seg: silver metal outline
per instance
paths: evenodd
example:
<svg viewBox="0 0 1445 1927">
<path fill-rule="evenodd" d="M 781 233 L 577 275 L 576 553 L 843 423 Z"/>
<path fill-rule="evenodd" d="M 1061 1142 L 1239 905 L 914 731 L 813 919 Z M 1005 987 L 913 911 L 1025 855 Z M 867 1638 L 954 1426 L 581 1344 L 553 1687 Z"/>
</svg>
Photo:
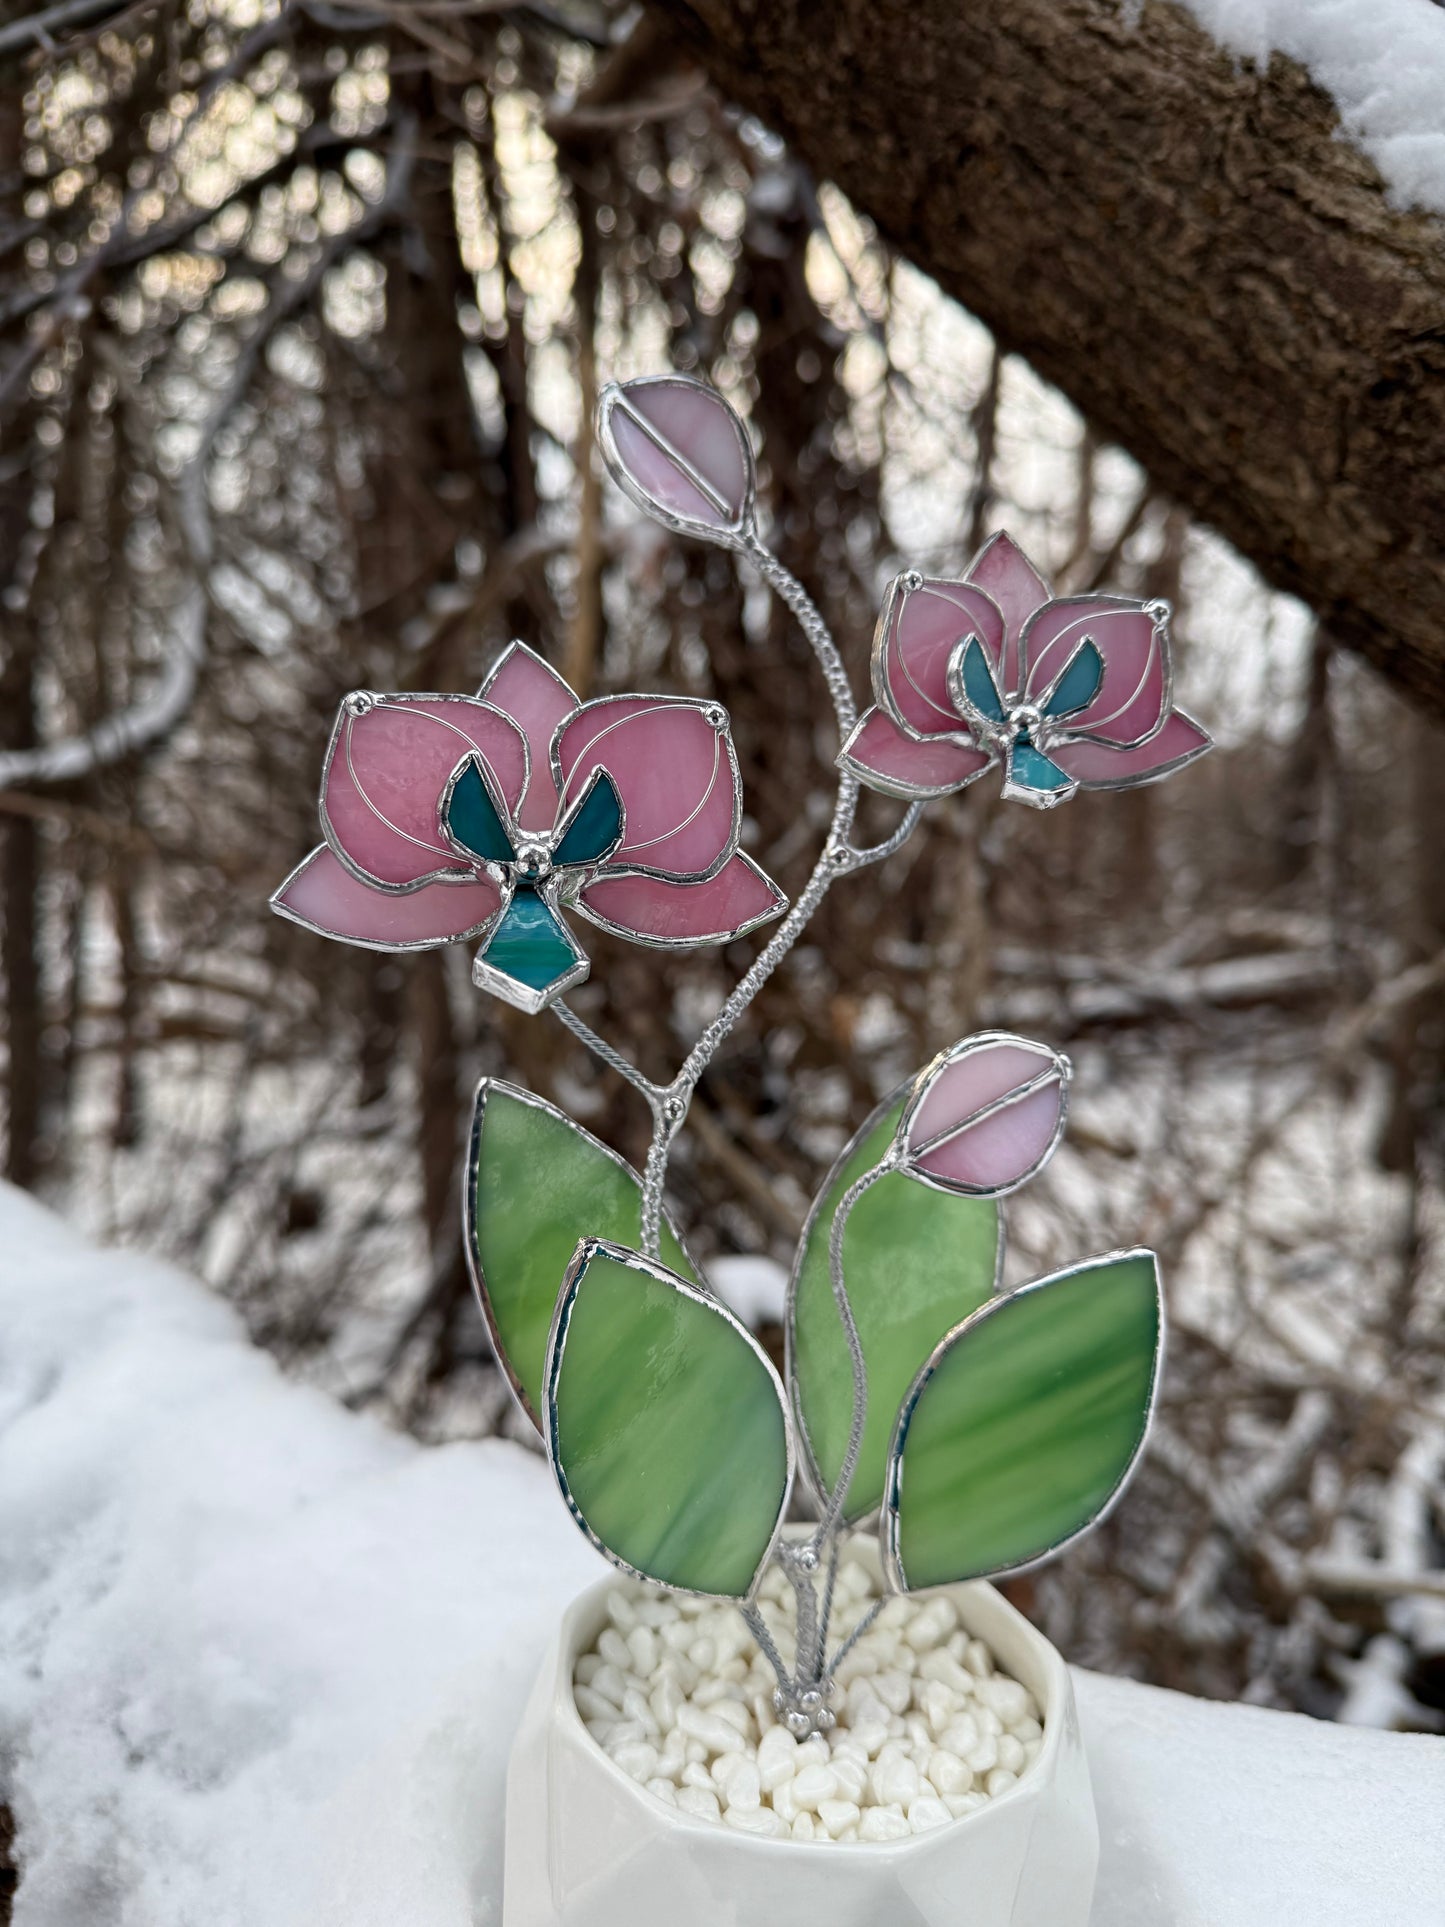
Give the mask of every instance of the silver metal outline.
<svg viewBox="0 0 1445 1927">
<path fill-rule="evenodd" d="M 686 1596 L 724 1600 L 746 1607 L 756 1599 L 758 1588 L 780 1538 L 789 1505 L 797 1464 L 796 1442 L 788 1397 L 775 1367 L 752 1332 L 720 1299 L 697 1287 L 666 1266 L 632 1249 L 594 1235 L 581 1239 L 565 1272 L 554 1310 L 544 1367 L 547 1414 L 543 1435 L 549 1464 L 571 1516 L 590 1543 L 619 1570 L 643 1581 Z M 741 1337 L 765 1369 L 775 1393 L 783 1424 L 785 1451 L 785 1480 L 772 1530 L 744 1594 L 714 1593 L 672 1584 L 635 1567 L 615 1553 L 597 1536 L 571 1491 L 559 1456 L 556 1399 L 571 1313 L 588 1266 L 600 1254 L 658 1282 L 666 1284 L 722 1318 Z"/>
<path fill-rule="evenodd" d="M 558 725 L 549 744 L 548 759 L 560 804 L 565 792 L 559 752 L 560 736 L 588 710 L 619 702 L 647 702 L 654 711 L 663 707 L 697 710 L 710 724 L 720 745 L 724 745 L 732 781 L 733 805 L 730 832 L 721 854 L 702 871 L 679 871 L 627 861 L 612 866 L 612 875 L 638 875 L 663 881 L 689 883 L 711 881 L 736 851 L 743 817 L 743 786 L 735 746 L 732 740 L 730 720 L 718 704 L 704 699 L 639 693 L 621 693 L 598 698 L 580 707 Z M 713 793 L 719 769 L 715 763 L 713 778 L 703 798 L 687 819 L 665 834 L 673 837 L 694 820 Z M 615 771 L 609 771 L 622 794 L 622 783 Z M 721 728 L 709 712 L 723 715 Z M 615 728 L 634 718 L 619 718 Z M 604 731 L 587 743 L 589 750 Z"/>
<path fill-rule="evenodd" d="M 709 945 L 722 945 L 735 941 L 784 914 L 790 905 L 787 897 L 747 852 L 735 850 L 731 859 L 743 862 L 772 891 L 775 900 L 773 906 L 726 933 L 709 934 L 701 937 L 669 938 L 639 933 L 606 917 L 586 902 L 584 892 L 594 884 L 637 873 L 613 869 L 589 879 L 567 907 L 597 927 L 639 945 L 660 951 L 689 951 Z M 678 888 L 699 887 L 667 876 L 653 879 Z"/>
<path fill-rule="evenodd" d="M 818 1466 L 808 1432 L 797 1373 L 796 1317 L 798 1288 L 804 1259 L 829 1194 L 840 1179 L 849 1160 L 900 1100 L 905 1100 L 917 1077 L 904 1080 L 875 1106 L 835 1158 L 814 1195 L 797 1242 L 786 1290 L 783 1322 L 784 1336 L 784 1372 L 792 1407 L 799 1449 L 799 1470 L 809 1495 L 820 1509 L 827 1501 L 830 1489 Z M 989 1303 L 999 1292 L 1002 1282 L 1006 1248 L 1006 1227 L 1002 1203 L 996 1203 L 996 1236 L 994 1274 Z M 871 1512 L 851 1519 L 844 1513 L 844 1523 L 856 1529 L 863 1527 L 877 1514 Z"/>
<path fill-rule="evenodd" d="M 637 377 L 625 383 L 608 382 L 600 392 L 596 409 L 597 440 L 608 472 L 631 502 L 650 518 L 674 532 L 732 549 L 744 548 L 756 525 L 756 470 L 751 441 L 741 417 L 715 386 L 692 377 L 675 374 Z M 616 443 L 611 421 L 619 406 L 636 427 L 677 467 L 687 481 L 722 513 L 728 508 L 713 485 L 629 401 L 629 391 L 636 387 L 671 386 L 694 390 L 717 401 L 731 422 L 742 454 L 744 474 L 743 498 L 739 513 L 720 526 L 677 513 L 648 495 L 631 475 Z"/>
<path fill-rule="evenodd" d="M 305 917 L 280 900 L 285 892 L 321 853 L 336 854 L 331 845 L 324 841 L 309 852 L 292 870 L 268 900 L 269 908 L 280 917 L 323 938 L 386 954 L 429 950 L 460 942 L 470 942 L 485 934 L 496 921 L 505 905 L 505 900 L 481 922 L 458 934 L 393 943 L 347 935 L 329 930 Z M 475 883 L 479 880 L 473 875 L 456 878 L 458 882 Z"/>
<path fill-rule="evenodd" d="M 323 761 L 317 810 L 325 842 L 355 879 L 384 894 L 405 895 L 431 882 L 470 882 L 474 878 L 452 866 L 441 868 L 402 884 L 378 880 L 347 854 L 329 817 L 325 801 L 329 778 L 344 726 L 355 720 L 342 699 Z M 370 706 L 406 707 L 418 703 L 461 703 L 478 707 L 480 699 L 456 692 L 374 694 Z M 524 778 L 521 795 L 525 795 L 531 772 L 530 747 L 525 733 L 512 716 L 490 704 L 481 704 L 489 713 L 500 718 L 519 738 L 523 753 Z M 458 730 L 468 750 L 482 759 L 482 752 Z"/>
<path fill-rule="evenodd" d="M 879 1542 L 885 1581 L 895 1593 L 909 1592 L 899 1546 L 900 1532 L 899 1513 L 903 1480 L 902 1455 L 913 1413 L 924 1389 L 949 1350 L 965 1333 L 1018 1298 L 1084 1272 L 1124 1260 L 1146 1257 L 1153 1261 L 1157 1332 L 1147 1407 L 1132 1458 L 1100 1509 L 1076 1530 L 1030 1559 L 1003 1568 L 990 1568 L 939 1584 L 984 1578 L 995 1580 L 1027 1573 L 1048 1562 L 1100 1524 L 1114 1508 L 1133 1479 L 1145 1451 L 1158 1402 L 1166 1344 L 1166 1310 L 1157 1252 L 1143 1246 L 1108 1252 L 1074 1264 L 996 1296 L 958 1324 L 936 1346 L 914 1380 L 899 1409 L 890 1442 L 884 1499 L 879 1522 Z"/>
<path fill-rule="evenodd" d="M 465 1254 L 469 1277 L 497 1363 L 520 1412 L 541 1436 L 544 1429 L 517 1377 L 499 1329 L 480 1258 L 477 1239 L 476 1183 L 481 1153 L 487 1101 L 494 1091 L 548 1114 L 605 1156 L 635 1181 L 641 1203 L 642 1178 L 619 1153 L 556 1106 L 532 1092 L 505 1079 L 484 1074 L 475 1087 L 467 1153 L 462 1166 L 461 1180 Z M 670 1216 L 664 1209 L 663 1220 L 699 1280 L 704 1276 Z"/>
<path fill-rule="evenodd" d="M 1032 1180 L 1050 1162 L 1065 1134 L 1073 1069 L 1070 1058 L 1045 1044 L 1001 1029 L 974 1033 L 938 1054 L 919 1074 L 900 1120 L 895 1140 L 901 1171 L 931 1188 L 955 1195 L 997 1200 L 1007 1197 Z M 1049 1143 L 1038 1159 L 1021 1176 L 1000 1187 L 978 1187 L 938 1178 L 917 1168 L 912 1160 L 1001 1111 L 1011 1107 L 1048 1085 L 1057 1076 L 1060 1088 L 1059 1116 Z M 970 1056 L 1002 1045 L 1021 1049 L 1047 1060 L 1046 1065 L 1030 1082 L 989 1102 L 912 1151 L 907 1140 L 913 1121 L 937 1078 L 946 1068 Z"/>
</svg>

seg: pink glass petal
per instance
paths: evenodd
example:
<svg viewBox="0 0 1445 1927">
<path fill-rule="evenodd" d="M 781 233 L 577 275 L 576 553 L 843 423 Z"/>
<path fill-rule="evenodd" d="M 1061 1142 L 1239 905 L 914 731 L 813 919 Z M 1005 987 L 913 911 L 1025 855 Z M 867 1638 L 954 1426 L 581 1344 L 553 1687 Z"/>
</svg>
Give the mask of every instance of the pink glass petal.
<svg viewBox="0 0 1445 1927">
<path fill-rule="evenodd" d="M 564 808 L 580 796 L 594 767 L 605 767 L 621 792 L 626 818 L 624 841 L 609 861 L 609 869 L 640 867 L 679 876 L 698 876 L 716 866 L 735 846 L 739 815 L 736 760 L 728 729 L 715 727 L 708 714 L 715 706 L 663 697 L 604 698 L 582 707 L 562 728 L 556 746 Z"/>
<path fill-rule="evenodd" d="M 326 936 L 378 948 L 434 946 L 476 934 L 500 906 L 500 893 L 484 878 L 462 883 L 431 883 L 404 894 L 382 893 L 358 881 L 324 843 L 305 860 L 273 897 L 272 905 L 287 917 Z"/>
<path fill-rule="evenodd" d="M 522 794 L 526 770 L 525 740 L 516 723 L 493 707 L 467 697 L 396 698 L 380 700 L 362 715 L 353 716 L 343 704 L 328 759 L 322 802 L 322 824 L 330 844 L 359 870 L 385 884 L 404 885 L 441 872 L 468 868 L 442 838 L 437 807 L 450 773 L 461 758 L 475 748 L 485 760 L 510 808 Z"/>
<path fill-rule="evenodd" d="M 921 741 L 904 733 L 883 710 L 868 709 L 846 743 L 838 760 L 871 787 L 902 798 L 936 797 L 961 788 L 988 768 L 992 759 L 987 753 L 937 737 Z"/>
<path fill-rule="evenodd" d="M 984 545 L 968 570 L 966 580 L 985 590 L 1002 611 L 1008 637 L 1003 654 L 1003 678 L 1005 693 L 1017 692 L 1022 682 L 1019 658 L 1019 639 L 1026 619 L 1051 595 L 1047 584 L 1008 533 L 999 532 Z"/>
<path fill-rule="evenodd" d="M 530 777 L 516 819 L 525 830 L 546 831 L 552 828 L 557 812 L 557 794 L 549 763 L 550 743 L 561 722 L 579 707 L 578 700 L 563 678 L 522 642 L 513 642 L 486 678 L 478 696 L 514 720 L 527 738 L 531 765 Z"/>
<path fill-rule="evenodd" d="M 664 379 L 630 381 L 612 403 L 608 422 L 618 461 L 642 497 L 672 514 L 720 531 L 738 526 L 750 495 L 748 463 L 744 450 L 745 430 L 732 408 L 716 391 L 690 382 Z M 704 486 L 689 477 L 689 467 Z"/>
<path fill-rule="evenodd" d="M 934 1178 L 979 1192 L 1011 1189 L 1039 1167 L 1053 1143 L 1059 1120 L 1058 1085 L 1040 1090 L 979 1122 L 917 1161 L 913 1168 Z"/>
<path fill-rule="evenodd" d="M 749 857 L 736 852 L 710 882 L 686 885 L 653 878 L 604 876 L 584 890 L 577 907 L 605 926 L 624 934 L 669 944 L 724 942 L 780 915 L 788 900 Z"/>
<path fill-rule="evenodd" d="M 1168 699 L 1167 659 L 1162 634 L 1151 617 L 1136 605 L 1121 606 L 1114 598 L 1084 596 L 1057 600 L 1041 609 L 1026 629 L 1022 644 L 1028 699 L 1040 703 L 1086 637 L 1093 638 L 1103 659 L 1104 675 L 1097 694 L 1087 707 L 1064 718 L 1062 726 L 1072 733 L 1086 733 L 1120 748 L 1145 740 L 1158 726 Z"/>
<path fill-rule="evenodd" d="M 1001 1039 L 967 1047 L 933 1074 L 925 1096 L 912 1117 L 907 1136 L 910 1167 L 937 1179 L 980 1189 L 1011 1188 L 1035 1170 L 1051 1148 L 1061 1120 L 1064 1088 L 1060 1061 L 1047 1049 Z M 979 1111 L 1047 1074 L 1050 1080 L 1040 1090 L 970 1124 L 965 1122 Z M 922 1147 L 955 1127 L 962 1127 L 928 1151 Z"/>
<path fill-rule="evenodd" d="M 1050 756 L 1064 768 L 1086 789 L 1140 784 L 1160 779 L 1199 757 L 1212 747 L 1212 738 L 1185 713 L 1175 710 L 1168 716 L 1160 730 L 1143 745 L 1125 751 L 1093 743 L 1073 743 L 1050 750 Z"/>
<path fill-rule="evenodd" d="M 907 725 L 927 735 L 956 732 L 963 726 L 947 690 L 948 659 L 960 639 L 977 634 L 996 669 L 1003 645 L 1003 621 L 998 609 L 985 594 L 963 583 L 927 579 L 917 588 L 899 587 L 879 655 L 884 687 L 875 672 L 875 694 Z"/>
</svg>

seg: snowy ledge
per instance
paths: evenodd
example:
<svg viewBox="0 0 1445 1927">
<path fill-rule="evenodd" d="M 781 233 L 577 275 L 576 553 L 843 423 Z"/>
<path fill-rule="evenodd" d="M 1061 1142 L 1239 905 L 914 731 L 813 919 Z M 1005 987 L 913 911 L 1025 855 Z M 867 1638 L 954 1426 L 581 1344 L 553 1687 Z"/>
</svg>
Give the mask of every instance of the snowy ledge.
<svg viewBox="0 0 1445 1927">
<path fill-rule="evenodd" d="M 603 1570 L 564 1516 L 540 1460 L 503 1441 L 425 1449 L 284 1380 L 225 1308 L 195 1283 L 144 1258 L 96 1251 L 31 1200 L 0 1185 L 0 1795 L 16 1812 L 22 1870 L 15 1927 L 490 1927 L 499 1922 L 504 1765 L 513 1729 L 548 1632 L 568 1599 Z M 1445 1911 L 1445 1741 L 1347 1729 L 1076 1674 L 1104 1841 L 1095 1927 L 1360 1927 L 1440 1927 Z"/>
</svg>

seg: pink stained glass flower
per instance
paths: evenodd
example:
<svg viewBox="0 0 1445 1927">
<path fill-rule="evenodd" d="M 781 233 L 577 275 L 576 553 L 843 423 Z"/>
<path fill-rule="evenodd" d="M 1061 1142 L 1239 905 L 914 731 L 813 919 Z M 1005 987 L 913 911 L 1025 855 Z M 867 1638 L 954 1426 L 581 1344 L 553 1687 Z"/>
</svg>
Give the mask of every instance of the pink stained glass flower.
<svg viewBox="0 0 1445 1927">
<path fill-rule="evenodd" d="M 986 1032 L 967 1038 L 939 1056 L 920 1075 L 899 1122 L 894 1155 L 901 1169 L 933 1187 L 975 1196 L 998 1197 L 1015 1190 L 1042 1169 L 1063 1136 L 1071 1069 L 1068 1059 L 1039 1043 L 1005 1032 Z"/>
<path fill-rule="evenodd" d="M 1173 703 L 1167 605 L 1104 595 L 1053 598 L 1040 574 L 1008 536 L 1000 532 L 983 547 L 961 582 L 907 573 L 891 584 L 874 640 L 872 671 L 875 701 L 845 743 L 839 762 L 871 787 L 911 800 L 953 793 L 1001 762 L 1006 796 L 1046 809 L 1084 789 L 1115 789 L 1154 781 L 1182 767 L 1212 747 L 1207 733 Z"/>
<path fill-rule="evenodd" d="M 715 704 L 664 696 L 609 697 L 583 706 L 562 679 L 526 646 L 514 642 L 490 672 L 478 697 L 353 694 L 342 703 L 324 765 L 320 816 L 326 841 L 300 864 L 271 900 L 277 912 L 320 933 L 381 950 L 417 949 L 482 936 L 473 981 L 525 1010 L 536 1011 L 588 974 L 588 959 L 558 912 L 571 909 L 607 929 L 653 946 L 682 948 L 728 941 L 781 914 L 787 900 L 738 845 L 742 789 L 726 713 Z"/>
</svg>

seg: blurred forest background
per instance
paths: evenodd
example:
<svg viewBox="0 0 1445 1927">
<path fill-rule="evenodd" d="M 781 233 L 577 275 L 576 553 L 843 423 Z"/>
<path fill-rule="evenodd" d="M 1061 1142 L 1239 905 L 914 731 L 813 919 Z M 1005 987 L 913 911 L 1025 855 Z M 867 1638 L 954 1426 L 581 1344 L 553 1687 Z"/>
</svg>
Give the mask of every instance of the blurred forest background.
<svg viewBox="0 0 1445 1927">
<path fill-rule="evenodd" d="M 1153 1243 L 1164 1259 L 1173 1337 L 1156 1439 L 1129 1501 L 1100 1533 L 1012 1592 L 1074 1660 L 1184 1688 L 1386 1726 L 1445 1726 L 1445 843 L 1445 739 L 1177 505 L 755 122 L 728 106 L 642 9 L 601 0 L 73 0 L 0 26 L 0 942 L 4 1171 L 104 1237 L 156 1251 L 205 1276 L 290 1369 L 431 1439 L 512 1428 L 461 1259 L 457 1165 L 475 1077 L 502 1071 L 550 1097 L 634 1159 L 647 1143 L 642 1103 L 553 1021 L 523 1017 L 471 990 L 465 949 L 394 959 L 328 945 L 269 915 L 266 898 L 315 839 L 315 784 L 337 699 L 350 688 L 471 689 L 510 636 L 535 645 L 585 694 L 638 686 L 718 697 L 733 714 L 757 858 L 794 893 L 827 824 L 835 740 L 812 658 L 785 612 L 733 558 L 662 536 L 604 483 L 589 424 L 601 381 L 671 367 L 713 379 L 750 421 L 773 543 L 831 619 L 861 692 L 881 586 L 903 564 L 948 572 L 1006 524 L 1063 591 L 1106 585 L 1175 602 L 1181 700 L 1217 735 L 1218 753 L 1160 791 L 1080 798 L 1052 819 L 1001 804 L 984 786 L 927 810 L 923 830 L 885 866 L 836 891 L 702 1087 L 673 1162 L 675 1207 L 701 1257 L 749 1253 L 784 1265 L 826 1165 L 879 1097 L 944 1044 L 985 1023 L 1021 1028 L 1072 1052 L 1078 1070 L 1070 1143 L 1013 1216 L 1012 1276 L 1113 1244 Z M 575 1008 L 655 1075 L 672 1071 L 755 948 L 669 959 L 587 932 L 595 969 Z M 868 798 L 862 833 L 886 831 L 898 808 Z"/>
</svg>

